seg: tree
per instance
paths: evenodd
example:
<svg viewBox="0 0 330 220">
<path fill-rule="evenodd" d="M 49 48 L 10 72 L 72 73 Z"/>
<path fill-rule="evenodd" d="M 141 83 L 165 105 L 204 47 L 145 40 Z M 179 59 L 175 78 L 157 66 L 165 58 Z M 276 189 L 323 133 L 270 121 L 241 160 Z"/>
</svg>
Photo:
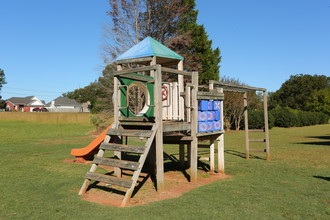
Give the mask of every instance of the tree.
<svg viewBox="0 0 330 220">
<path fill-rule="evenodd" d="M 278 90 L 270 96 L 270 106 L 274 107 L 278 106 L 285 107 L 289 107 L 293 109 L 301 110 L 305 111 L 312 110 L 311 107 L 312 105 L 308 104 L 311 100 L 314 92 L 325 89 L 330 87 L 330 77 L 323 75 L 317 75 L 301 74 L 296 75 L 292 75 L 289 80 L 285 81 L 282 85 L 279 90 Z M 316 101 L 314 99 L 312 102 Z"/>
<path fill-rule="evenodd" d="M 220 52 L 219 48 L 212 50 L 212 41 L 208 40 L 208 36 L 203 25 L 198 25 L 197 20 L 198 12 L 195 8 L 195 0 L 109 0 L 110 8 L 107 13 L 111 19 L 110 25 L 105 28 L 105 33 L 104 60 L 108 63 L 113 62 L 118 55 L 122 53 L 141 40 L 148 36 L 152 37 L 170 48 L 181 55 L 185 58 L 184 65 L 186 70 L 199 72 L 200 83 L 208 83 L 208 80 L 219 80 L 219 64 L 221 60 Z"/>
<path fill-rule="evenodd" d="M 307 103 L 307 107 L 306 105 L 307 110 L 311 111 L 322 112 L 330 116 L 330 86 L 327 86 L 329 87 L 323 89 L 314 91 L 311 95 L 308 102 Z"/>
<path fill-rule="evenodd" d="M 5 74 L 3 70 L 1 68 L 0 71 L 0 92 L 2 87 L 2 86 L 7 83 L 5 78 Z M 1 95 L 0 98 L 1 100 Z"/>
</svg>

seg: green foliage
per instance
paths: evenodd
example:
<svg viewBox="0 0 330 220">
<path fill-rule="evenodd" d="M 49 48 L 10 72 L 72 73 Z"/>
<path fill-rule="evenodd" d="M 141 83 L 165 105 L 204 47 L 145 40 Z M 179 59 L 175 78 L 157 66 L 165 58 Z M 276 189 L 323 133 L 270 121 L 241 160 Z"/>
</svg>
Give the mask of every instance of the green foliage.
<svg viewBox="0 0 330 220">
<path fill-rule="evenodd" d="M 264 129 L 264 111 L 262 110 L 249 110 L 248 113 L 248 115 L 249 129 Z M 274 116 L 270 113 L 268 113 L 268 125 L 269 129 L 273 128 L 274 126 L 275 120 Z M 241 127 L 244 128 L 244 117 L 241 123 Z"/>
<path fill-rule="evenodd" d="M 5 74 L 3 70 L 1 68 L 0 71 L 0 92 L 3 85 L 4 84 L 6 84 L 7 83 L 5 78 Z M 1 100 L 1 95 L 0 98 Z"/>
<path fill-rule="evenodd" d="M 179 40 L 176 44 L 172 45 L 172 49 L 176 50 L 177 47 L 181 55 L 185 57 L 185 68 L 190 71 L 199 71 L 199 84 L 207 84 L 209 80 L 219 80 L 219 64 L 221 61 L 220 48 L 212 49 L 212 40 L 209 40 L 207 34 L 203 25 L 197 24 L 197 20 L 198 12 L 195 8 L 195 0 L 183 0 L 183 7 L 189 8 L 179 22 L 179 29 L 180 33 L 188 33 L 187 39 L 183 39 Z"/>
<path fill-rule="evenodd" d="M 309 111 L 313 111 L 322 112 L 330 116 L 330 86 L 327 86 L 329 87 L 323 89 L 314 91 L 311 95 L 311 97 L 310 97 L 306 107 Z"/>
<path fill-rule="evenodd" d="M 274 116 L 275 120 L 275 126 L 280 127 L 292 127 L 307 126 L 320 124 L 324 124 L 328 123 L 329 117 L 329 116 L 323 113 L 319 112 L 308 112 L 304 111 L 294 110 L 288 107 L 278 107 L 270 111 Z"/>
<path fill-rule="evenodd" d="M 293 109 L 301 110 L 306 111 L 321 111 L 327 114 L 327 107 L 329 102 L 329 98 L 330 78 L 324 75 L 319 75 L 300 74 L 296 75 L 292 75 L 289 80 L 288 80 L 282 84 L 281 88 L 274 93 L 270 97 L 270 107 L 275 108 L 276 106 L 285 107 L 289 107 Z M 320 92 L 321 89 L 324 92 Z"/>
</svg>

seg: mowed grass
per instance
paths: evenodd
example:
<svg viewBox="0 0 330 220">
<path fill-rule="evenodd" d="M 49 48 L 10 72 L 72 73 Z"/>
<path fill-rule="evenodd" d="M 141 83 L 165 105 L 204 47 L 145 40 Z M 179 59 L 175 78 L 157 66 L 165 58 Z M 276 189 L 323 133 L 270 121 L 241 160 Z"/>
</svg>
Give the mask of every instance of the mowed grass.
<svg viewBox="0 0 330 220">
<path fill-rule="evenodd" d="M 192 190 L 180 197 L 148 204 L 143 206 L 119 208 L 105 206 L 81 200 L 77 194 L 90 165 L 65 163 L 61 160 L 71 158 L 69 150 L 86 146 L 93 138 L 86 134 L 93 129 L 88 123 L 82 124 L 62 123 L 39 123 L 23 121 L 7 120 L 0 122 L 0 153 L 1 157 L 0 168 L 1 179 L 0 186 L 0 219 L 176 219 L 330 219 L 330 125 L 323 125 L 290 129 L 274 128 L 270 132 L 271 144 L 271 161 L 264 161 L 265 154 L 256 152 L 250 160 L 244 160 L 244 132 L 230 132 L 225 135 L 225 159 L 226 173 L 233 177 Z M 165 147 L 166 154 L 177 156 L 178 146 L 170 145 Z M 206 149 L 201 149 L 200 154 L 206 153 Z M 165 160 L 166 165 L 171 161 Z"/>
</svg>

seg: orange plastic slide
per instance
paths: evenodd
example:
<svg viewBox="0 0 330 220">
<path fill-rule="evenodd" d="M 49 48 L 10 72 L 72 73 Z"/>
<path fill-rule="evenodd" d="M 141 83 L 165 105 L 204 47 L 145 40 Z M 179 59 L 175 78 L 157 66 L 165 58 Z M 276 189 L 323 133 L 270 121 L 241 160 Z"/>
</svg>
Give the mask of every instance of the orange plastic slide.
<svg viewBox="0 0 330 220">
<path fill-rule="evenodd" d="M 99 146 L 104 140 L 106 136 L 106 134 L 108 130 L 111 126 L 108 127 L 108 128 L 104 130 L 101 134 L 88 145 L 86 147 L 78 149 L 73 149 L 71 150 L 71 154 L 72 156 L 76 156 L 78 158 L 83 158 L 87 160 L 87 159 L 92 158 L 95 152 L 96 151 L 97 151 Z"/>
</svg>

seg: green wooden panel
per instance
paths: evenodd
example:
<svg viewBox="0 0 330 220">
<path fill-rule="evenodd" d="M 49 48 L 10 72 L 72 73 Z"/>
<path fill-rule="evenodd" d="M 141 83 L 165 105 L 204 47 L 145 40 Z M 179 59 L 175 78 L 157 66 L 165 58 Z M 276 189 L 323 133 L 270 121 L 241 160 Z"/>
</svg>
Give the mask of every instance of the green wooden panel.
<svg viewBox="0 0 330 220">
<path fill-rule="evenodd" d="M 147 90 L 149 94 L 149 98 L 150 102 L 149 105 L 154 105 L 154 84 L 152 83 L 146 83 L 146 82 L 134 79 L 130 79 L 121 77 L 119 77 L 119 82 L 120 80 L 121 85 L 126 85 L 120 87 L 120 95 L 121 103 L 120 108 L 121 106 L 124 109 L 120 109 L 121 115 L 121 116 L 128 117 L 148 117 L 146 118 L 154 117 L 154 107 L 148 107 L 148 108 L 144 114 L 140 115 L 136 115 L 131 112 L 128 108 L 124 108 L 123 107 L 126 107 L 127 105 L 126 94 L 127 96 L 127 87 L 131 85 L 132 83 L 137 82 L 146 86 L 147 86 Z M 134 73 L 129 74 L 129 75 L 142 77 L 145 78 L 149 79 L 153 79 L 153 77 L 143 75 Z"/>
</svg>

